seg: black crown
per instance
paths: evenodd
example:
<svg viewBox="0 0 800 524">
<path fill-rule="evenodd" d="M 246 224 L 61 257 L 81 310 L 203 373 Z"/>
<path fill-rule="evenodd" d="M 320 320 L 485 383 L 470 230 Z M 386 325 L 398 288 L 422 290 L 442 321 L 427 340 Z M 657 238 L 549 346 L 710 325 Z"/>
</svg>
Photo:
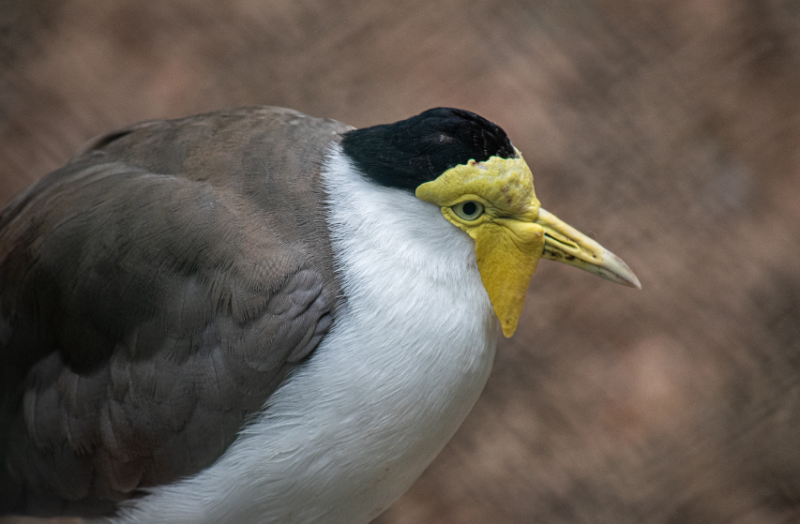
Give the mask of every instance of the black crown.
<svg viewBox="0 0 800 524">
<path fill-rule="evenodd" d="M 504 158 L 514 158 L 516 153 L 504 130 L 495 124 L 472 112 L 450 108 L 435 108 L 405 120 L 390 124 L 354 130 L 345 134 L 342 143 L 344 151 L 365 176 L 379 184 L 413 192 L 420 184 L 433 180 L 450 168 L 466 163 L 470 160 L 484 161 L 493 156 Z"/>
</svg>

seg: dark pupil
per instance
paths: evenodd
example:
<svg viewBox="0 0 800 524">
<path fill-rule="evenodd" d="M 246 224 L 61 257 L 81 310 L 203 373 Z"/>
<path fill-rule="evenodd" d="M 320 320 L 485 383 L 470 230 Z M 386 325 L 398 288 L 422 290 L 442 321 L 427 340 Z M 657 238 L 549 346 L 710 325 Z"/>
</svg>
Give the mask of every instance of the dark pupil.
<svg viewBox="0 0 800 524">
<path fill-rule="evenodd" d="M 477 211 L 477 207 L 475 203 L 471 202 L 468 202 L 463 205 L 462 209 L 465 215 L 472 215 Z"/>
</svg>

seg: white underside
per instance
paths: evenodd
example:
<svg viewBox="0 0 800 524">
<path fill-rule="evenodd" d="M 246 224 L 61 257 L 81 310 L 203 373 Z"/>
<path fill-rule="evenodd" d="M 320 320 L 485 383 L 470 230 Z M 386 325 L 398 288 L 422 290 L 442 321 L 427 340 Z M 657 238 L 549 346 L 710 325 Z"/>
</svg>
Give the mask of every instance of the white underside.
<svg viewBox="0 0 800 524">
<path fill-rule="evenodd" d="M 450 439 L 473 406 L 490 375 L 496 342 L 496 323 L 476 266 L 473 240 L 444 219 L 439 209 L 404 192 L 380 187 L 358 175 L 337 148 L 329 157 L 324 177 L 331 204 L 330 226 L 347 305 L 313 356 L 270 398 L 266 408 L 214 465 L 195 476 L 175 484 L 157 488 L 127 508 L 114 523 L 295 523 L 356 524 L 369 522 L 405 492 Z"/>
</svg>

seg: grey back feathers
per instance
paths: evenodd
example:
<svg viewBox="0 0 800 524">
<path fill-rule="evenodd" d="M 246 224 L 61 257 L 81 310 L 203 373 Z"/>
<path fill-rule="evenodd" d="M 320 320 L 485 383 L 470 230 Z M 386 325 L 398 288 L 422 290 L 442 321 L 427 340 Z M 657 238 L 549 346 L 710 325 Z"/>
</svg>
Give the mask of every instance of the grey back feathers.
<svg viewBox="0 0 800 524">
<path fill-rule="evenodd" d="M 104 514 L 113 511 L 116 502 L 137 495 L 138 490 L 192 474 L 212 464 L 232 442 L 249 415 L 260 409 L 290 370 L 312 352 L 332 324 L 340 294 L 333 268 L 319 173 L 327 147 L 350 128 L 335 121 L 311 118 L 286 109 L 258 108 L 215 113 L 177 120 L 148 122 L 93 140 L 69 163 L 15 199 L 0 216 L 0 494 L 0 512 Z"/>
</svg>

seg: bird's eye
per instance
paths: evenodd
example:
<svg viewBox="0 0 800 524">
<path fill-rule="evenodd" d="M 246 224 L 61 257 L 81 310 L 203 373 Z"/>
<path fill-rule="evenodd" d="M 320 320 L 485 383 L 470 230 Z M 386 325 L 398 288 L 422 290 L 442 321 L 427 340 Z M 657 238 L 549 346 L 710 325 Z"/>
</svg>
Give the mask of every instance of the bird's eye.
<svg viewBox="0 0 800 524">
<path fill-rule="evenodd" d="M 455 205 L 452 208 L 457 216 L 466 221 L 474 221 L 484 213 L 484 207 L 482 203 L 474 201 L 466 201 Z"/>
</svg>

